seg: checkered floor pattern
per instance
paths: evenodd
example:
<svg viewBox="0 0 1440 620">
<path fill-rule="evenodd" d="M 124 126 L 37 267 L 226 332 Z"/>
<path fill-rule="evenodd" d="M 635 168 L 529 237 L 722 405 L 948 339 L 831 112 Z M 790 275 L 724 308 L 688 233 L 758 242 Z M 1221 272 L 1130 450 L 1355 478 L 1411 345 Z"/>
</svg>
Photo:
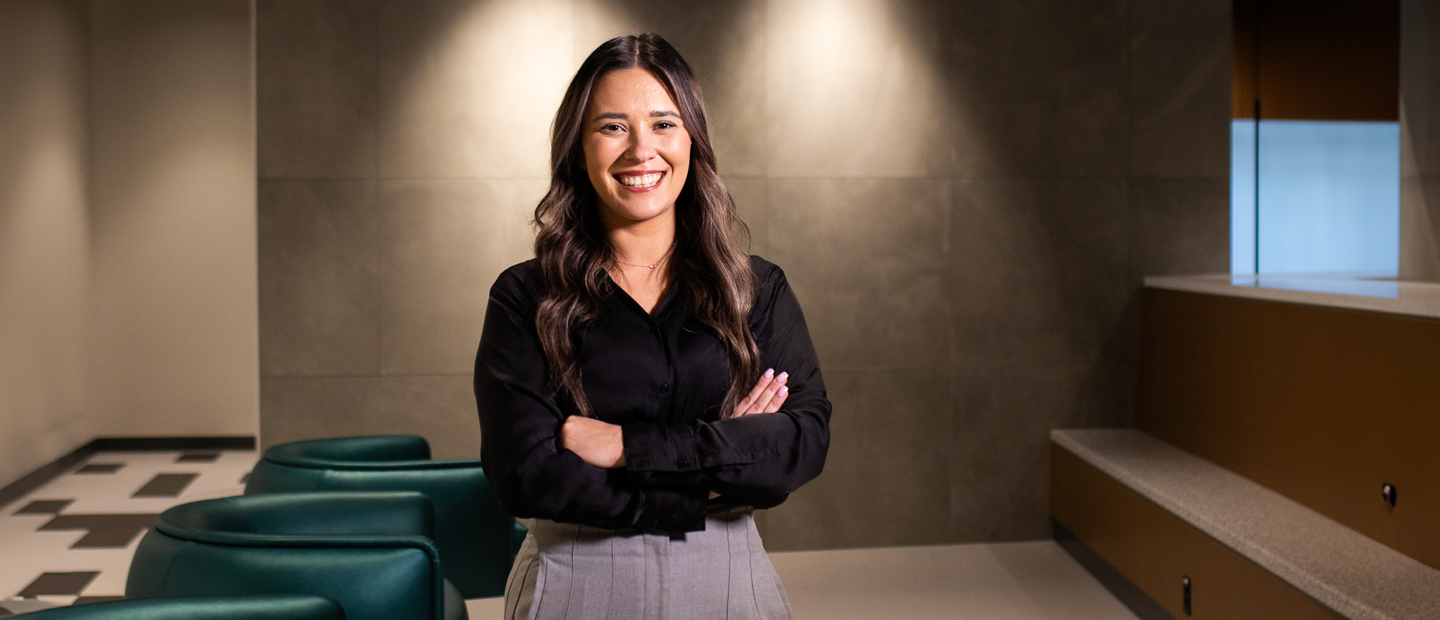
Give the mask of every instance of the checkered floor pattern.
<svg viewBox="0 0 1440 620">
<path fill-rule="evenodd" d="M 98 452 L 45 485 L 0 508 L 0 617 L 50 607 L 120 598 L 123 593 L 130 560 L 141 536 L 163 510 L 180 503 L 242 494 L 246 477 L 258 458 L 254 451 L 226 450 L 178 452 Z"/>
</svg>

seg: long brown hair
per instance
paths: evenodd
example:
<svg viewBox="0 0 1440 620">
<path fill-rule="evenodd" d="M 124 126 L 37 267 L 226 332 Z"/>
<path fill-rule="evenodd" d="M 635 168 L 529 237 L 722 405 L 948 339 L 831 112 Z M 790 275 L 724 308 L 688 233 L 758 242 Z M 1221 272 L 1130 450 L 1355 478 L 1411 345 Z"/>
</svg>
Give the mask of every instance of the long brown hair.
<svg viewBox="0 0 1440 620">
<path fill-rule="evenodd" d="M 733 201 L 718 174 L 701 91 L 690 67 L 670 44 L 655 33 L 612 38 L 589 55 L 568 87 L 552 126 L 551 162 L 552 178 L 549 190 L 535 210 L 535 251 L 543 270 L 546 290 L 537 310 L 536 328 L 550 367 L 551 379 L 563 397 L 568 397 L 581 416 L 594 414 L 584 391 L 576 347 L 581 329 L 599 316 L 602 298 L 608 291 L 607 271 L 615 265 L 615 255 L 598 212 L 598 197 L 583 166 L 582 127 L 593 87 L 604 75 L 621 69 L 640 68 L 652 74 L 668 91 L 691 138 L 690 171 L 675 204 L 675 244 L 670 256 L 670 274 L 681 284 L 692 314 L 713 332 L 726 349 L 730 385 L 720 410 L 722 418 L 730 415 L 759 373 L 760 355 L 746 318 L 753 303 L 752 272 L 748 257 L 739 247 L 749 232 L 736 213 Z"/>
</svg>

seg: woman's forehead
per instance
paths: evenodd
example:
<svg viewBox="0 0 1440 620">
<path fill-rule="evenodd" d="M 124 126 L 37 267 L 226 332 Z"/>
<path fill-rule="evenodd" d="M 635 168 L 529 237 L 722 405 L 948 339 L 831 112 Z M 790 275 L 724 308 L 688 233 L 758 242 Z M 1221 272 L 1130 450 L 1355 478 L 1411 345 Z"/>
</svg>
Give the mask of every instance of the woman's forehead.
<svg viewBox="0 0 1440 620">
<path fill-rule="evenodd" d="M 647 71 L 636 67 L 612 72 L 601 77 L 592 92 L 586 112 L 587 120 L 592 120 L 602 114 L 623 114 L 627 116 L 653 116 L 658 112 L 678 113 L 677 106 L 661 82 Z"/>
</svg>

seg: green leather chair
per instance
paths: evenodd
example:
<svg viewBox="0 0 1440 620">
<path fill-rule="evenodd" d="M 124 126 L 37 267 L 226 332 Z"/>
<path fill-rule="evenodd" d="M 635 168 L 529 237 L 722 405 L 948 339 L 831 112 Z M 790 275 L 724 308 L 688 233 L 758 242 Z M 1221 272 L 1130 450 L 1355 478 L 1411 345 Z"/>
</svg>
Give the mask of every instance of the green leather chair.
<svg viewBox="0 0 1440 620">
<path fill-rule="evenodd" d="M 95 603 L 55 608 L 12 616 L 6 619 L 27 620 L 347 620 L 344 612 L 336 602 L 325 597 L 306 595 L 261 596 L 131 600 Z"/>
<path fill-rule="evenodd" d="M 479 460 L 431 460 L 429 445 L 423 437 L 412 435 L 381 435 L 299 441 L 269 447 L 248 478 L 245 494 L 312 491 L 417 491 L 429 496 L 436 509 L 435 542 L 443 558 L 447 577 L 467 599 L 502 596 L 509 572 L 525 532 L 524 527 L 503 511 L 493 486 L 485 476 Z"/>
<path fill-rule="evenodd" d="M 233 497 L 182 504 L 163 512 L 139 544 L 131 564 L 125 594 L 128 599 L 286 594 L 320 595 L 334 600 L 342 607 L 347 620 L 466 620 L 465 604 L 459 593 L 444 578 L 439 553 L 431 539 L 433 508 L 425 495 L 413 492 L 380 493 L 295 493 Z"/>
</svg>

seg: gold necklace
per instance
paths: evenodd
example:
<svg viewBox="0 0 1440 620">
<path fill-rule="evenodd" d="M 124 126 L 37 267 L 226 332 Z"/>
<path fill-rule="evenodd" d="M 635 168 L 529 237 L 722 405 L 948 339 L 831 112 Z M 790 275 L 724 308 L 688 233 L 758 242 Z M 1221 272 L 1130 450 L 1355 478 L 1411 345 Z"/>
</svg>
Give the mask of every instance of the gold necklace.
<svg viewBox="0 0 1440 620">
<path fill-rule="evenodd" d="M 622 261 L 616 258 L 616 262 L 623 265 L 643 267 L 653 270 L 657 268 L 660 264 L 665 262 L 668 258 L 671 252 L 667 251 L 665 255 L 660 260 L 653 264 L 639 264 Z"/>
</svg>

